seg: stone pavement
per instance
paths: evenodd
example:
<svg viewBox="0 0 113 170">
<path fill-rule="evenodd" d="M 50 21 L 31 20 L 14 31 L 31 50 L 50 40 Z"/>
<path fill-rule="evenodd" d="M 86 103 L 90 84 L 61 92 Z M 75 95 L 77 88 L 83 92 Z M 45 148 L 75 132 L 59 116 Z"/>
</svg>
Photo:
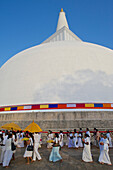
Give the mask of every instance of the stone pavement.
<svg viewBox="0 0 113 170">
<path fill-rule="evenodd" d="M 93 158 L 94 162 L 92 163 L 85 163 L 81 161 L 82 151 L 82 149 L 74 150 L 76 149 L 69 149 L 66 147 L 62 148 L 62 149 L 60 152 L 61 155 L 63 159 L 63 160 L 62 164 L 61 162 L 52 163 L 48 161 L 51 150 L 52 149 L 47 149 L 45 145 L 43 145 L 39 150 L 40 155 L 41 153 L 42 161 L 38 161 L 31 163 L 28 165 L 27 166 L 26 161 L 23 157 L 23 153 L 24 155 L 25 148 L 22 149 L 18 148 L 17 147 L 17 151 L 15 155 L 16 160 L 11 161 L 10 167 L 7 169 L 16 170 L 113 170 L 113 165 L 111 166 L 106 165 L 102 165 L 98 163 L 99 149 L 92 147 L 91 152 L 92 150 Z M 110 149 L 110 155 L 111 161 L 113 164 L 113 149 Z M 0 170 L 3 170 L 2 166 L 0 166 Z"/>
</svg>

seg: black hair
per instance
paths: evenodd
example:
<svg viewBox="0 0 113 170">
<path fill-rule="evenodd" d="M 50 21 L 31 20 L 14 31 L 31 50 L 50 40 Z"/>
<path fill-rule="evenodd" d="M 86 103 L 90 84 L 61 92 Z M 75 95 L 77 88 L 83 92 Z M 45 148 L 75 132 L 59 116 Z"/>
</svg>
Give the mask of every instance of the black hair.
<svg viewBox="0 0 113 170">
<path fill-rule="evenodd" d="M 84 135 L 87 137 L 89 137 L 89 135 L 87 134 Z"/>
<path fill-rule="evenodd" d="M 8 139 L 11 138 L 12 138 L 12 134 L 10 133 L 9 132 Z"/>
<path fill-rule="evenodd" d="M 76 133 L 76 129 L 74 129 L 75 134 Z"/>
<path fill-rule="evenodd" d="M 55 133 L 55 135 L 58 139 L 59 137 L 58 133 Z"/>
</svg>

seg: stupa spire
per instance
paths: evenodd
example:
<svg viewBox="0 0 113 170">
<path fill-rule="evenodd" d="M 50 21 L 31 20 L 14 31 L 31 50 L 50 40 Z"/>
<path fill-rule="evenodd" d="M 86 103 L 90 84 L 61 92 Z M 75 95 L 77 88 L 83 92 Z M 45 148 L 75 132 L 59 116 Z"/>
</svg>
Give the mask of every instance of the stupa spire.
<svg viewBox="0 0 113 170">
<path fill-rule="evenodd" d="M 56 31 L 60 30 L 61 28 L 65 26 L 65 27 L 69 28 L 66 18 L 65 13 L 63 10 L 63 8 L 61 8 L 61 10 L 59 14 L 59 17 Z"/>
</svg>

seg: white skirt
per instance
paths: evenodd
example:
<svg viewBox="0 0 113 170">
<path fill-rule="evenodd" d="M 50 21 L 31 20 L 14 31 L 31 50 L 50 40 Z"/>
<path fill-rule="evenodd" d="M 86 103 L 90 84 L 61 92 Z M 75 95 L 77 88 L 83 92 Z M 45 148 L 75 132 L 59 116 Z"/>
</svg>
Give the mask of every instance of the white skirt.
<svg viewBox="0 0 113 170">
<path fill-rule="evenodd" d="M 23 157 L 25 158 L 28 157 L 32 157 L 33 153 L 33 151 L 27 151 L 27 147 L 29 146 L 27 146 Z"/>
<path fill-rule="evenodd" d="M 82 156 L 82 160 L 86 162 L 92 162 L 93 161 L 92 158 L 90 150 L 90 146 L 88 145 L 84 147 Z"/>
</svg>

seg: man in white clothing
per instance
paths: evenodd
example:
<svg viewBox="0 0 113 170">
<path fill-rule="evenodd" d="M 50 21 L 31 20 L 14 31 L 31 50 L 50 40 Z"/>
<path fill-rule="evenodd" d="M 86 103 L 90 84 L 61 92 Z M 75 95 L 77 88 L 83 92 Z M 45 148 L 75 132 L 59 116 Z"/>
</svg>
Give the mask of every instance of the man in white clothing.
<svg viewBox="0 0 113 170">
<path fill-rule="evenodd" d="M 34 135 L 34 148 L 33 161 L 36 161 L 36 156 L 38 160 L 41 160 L 41 157 L 38 151 L 39 144 L 41 136 L 40 135 L 38 132 L 35 132 Z"/>
<path fill-rule="evenodd" d="M 3 162 L 5 150 L 5 146 L 7 138 L 8 138 L 8 134 L 6 132 L 4 138 L 3 136 L 2 148 L 0 161 L 0 164 L 4 163 Z"/>
</svg>

